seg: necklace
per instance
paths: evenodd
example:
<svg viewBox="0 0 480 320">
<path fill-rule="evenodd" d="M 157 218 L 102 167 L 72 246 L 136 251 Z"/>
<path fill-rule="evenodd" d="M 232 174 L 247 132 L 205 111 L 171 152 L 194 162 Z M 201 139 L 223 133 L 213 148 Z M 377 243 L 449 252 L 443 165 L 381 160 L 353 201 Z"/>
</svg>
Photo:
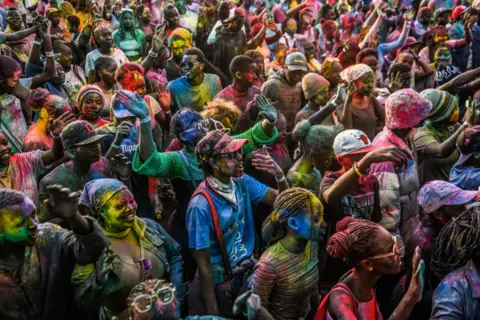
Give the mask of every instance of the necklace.
<svg viewBox="0 0 480 320">
<path fill-rule="evenodd" d="M 149 258 L 145 258 L 145 253 L 142 239 L 139 239 L 140 247 L 140 258 L 138 262 L 139 265 L 141 269 L 141 276 L 142 282 L 146 281 L 148 275 L 152 268 L 152 263 L 150 259 Z"/>
</svg>

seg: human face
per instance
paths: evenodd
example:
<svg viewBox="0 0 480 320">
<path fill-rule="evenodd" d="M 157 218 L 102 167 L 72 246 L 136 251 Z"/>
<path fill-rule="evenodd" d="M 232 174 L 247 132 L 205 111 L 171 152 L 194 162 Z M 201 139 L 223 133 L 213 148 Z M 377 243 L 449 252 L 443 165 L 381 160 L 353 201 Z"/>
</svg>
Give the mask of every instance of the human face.
<svg viewBox="0 0 480 320">
<path fill-rule="evenodd" d="M 107 202 L 104 207 L 100 209 L 100 215 L 103 221 L 102 226 L 106 231 L 117 232 L 125 230 L 133 226 L 136 216 L 137 205 L 132 194 L 129 190 L 123 189 L 114 194 Z"/>
<path fill-rule="evenodd" d="M 183 58 L 185 50 L 186 50 L 186 41 L 180 40 L 176 40 L 171 43 L 171 49 L 173 57 L 173 58 L 175 61 L 179 61 Z"/>
<path fill-rule="evenodd" d="M 134 19 L 132 14 L 130 13 L 128 13 L 124 15 L 123 20 L 125 28 L 129 29 L 133 27 L 133 23 Z"/>
<path fill-rule="evenodd" d="M 111 61 L 113 62 L 100 70 L 100 79 L 108 86 L 112 86 L 116 84 L 115 75 L 116 70 L 118 67 L 116 61 Z"/>
<path fill-rule="evenodd" d="M 336 85 L 342 81 L 340 74 L 342 70 L 342 67 L 340 63 L 339 62 L 335 62 L 332 66 L 327 79 L 332 85 Z"/>
<path fill-rule="evenodd" d="M 155 58 L 154 63 L 154 67 L 155 67 L 159 69 L 163 69 L 166 67 L 167 61 L 170 57 L 170 53 L 168 49 L 164 46 L 163 46 L 159 53 L 157 58 Z"/>
<path fill-rule="evenodd" d="M 328 99 L 328 92 L 329 87 L 328 86 L 324 88 L 318 93 L 318 94 L 311 99 L 314 104 L 318 106 L 324 106 L 326 103 Z"/>
<path fill-rule="evenodd" d="M 113 13 L 118 17 L 120 14 L 123 7 L 123 2 L 121 1 L 116 1 L 113 8 Z"/>
<path fill-rule="evenodd" d="M 347 13 L 348 11 L 348 6 L 344 3 L 340 3 L 338 7 L 338 9 L 339 15 L 343 15 Z"/>
<path fill-rule="evenodd" d="M 243 72 L 237 72 L 237 79 L 246 87 L 252 87 L 256 79 L 256 75 L 255 71 L 256 67 L 255 63 L 253 63 L 248 66 L 246 71 L 242 73 Z"/>
<path fill-rule="evenodd" d="M 69 46 L 63 45 L 60 48 L 60 56 L 58 59 L 58 63 L 65 69 L 70 69 L 72 64 L 73 59 L 73 55 L 72 51 Z"/>
<path fill-rule="evenodd" d="M 226 154 L 220 154 L 215 160 L 215 164 L 219 172 L 223 175 L 229 177 L 240 177 L 244 174 L 243 161 L 243 157 L 240 149 L 239 151 Z"/>
<path fill-rule="evenodd" d="M 75 156 L 74 154 L 75 159 L 79 160 L 85 163 L 94 163 L 100 160 L 101 153 L 100 142 L 94 142 L 86 145 L 76 146 L 75 147 Z"/>
<path fill-rule="evenodd" d="M 292 19 L 289 19 L 286 23 L 285 28 L 285 32 L 291 36 L 292 36 L 296 33 L 297 29 L 297 24 L 296 20 Z"/>
<path fill-rule="evenodd" d="M 449 12 L 443 12 L 442 14 L 438 15 L 436 21 L 438 26 L 439 25 L 445 26 L 447 25 L 449 21 L 448 16 L 449 18 Z"/>
<path fill-rule="evenodd" d="M 150 10 L 148 7 L 145 7 L 142 14 L 142 19 L 145 24 L 148 24 L 151 20 L 151 16 L 152 18 Z"/>
<path fill-rule="evenodd" d="M 370 95 L 373 89 L 374 76 L 373 72 L 369 72 L 356 81 L 355 82 L 357 89 L 359 93 L 365 96 Z"/>
<path fill-rule="evenodd" d="M 239 30 L 244 26 L 245 22 L 245 17 L 239 16 L 234 19 L 231 24 L 231 29 L 234 30 Z"/>
<path fill-rule="evenodd" d="M 200 121 L 195 121 L 190 124 L 189 128 L 179 134 L 179 139 L 183 142 L 189 142 L 194 144 L 195 145 L 208 133 L 210 128 L 210 124 L 208 120 L 205 119 Z"/>
<path fill-rule="evenodd" d="M 355 18 L 353 16 L 348 16 L 344 21 L 343 20 L 344 24 L 343 26 L 346 31 L 352 31 L 354 29 L 355 25 Z"/>
<path fill-rule="evenodd" d="M 286 48 L 282 48 L 277 52 L 275 54 L 276 59 L 279 64 L 283 66 L 285 63 L 287 52 L 287 48 L 285 47 Z"/>
<path fill-rule="evenodd" d="M 22 19 L 19 11 L 17 10 L 7 10 L 8 14 L 6 19 L 9 26 L 12 30 L 17 31 L 21 29 L 22 25 Z"/>
<path fill-rule="evenodd" d="M 60 85 L 64 83 L 65 79 L 65 73 L 63 68 L 60 63 L 56 62 L 55 65 L 56 69 L 56 73 L 57 75 L 52 79 L 52 83 L 55 85 Z"/>
<path fill-rule="evenodd" d="M 4 167 L 9 165 L 9 161 L 12 153 L 12 148 L 8 139 L 1 131 L 0 134 L 0 164 Z"/>
<path fill-rule="evenodd" d="M 11 77 L 7 79 L 7 83 L 8 87 L 13 88 L 14 88 L 19 84 L 19 80 L 21 76 L 22 72 L 21 70 L 14 72 L 13 77 Z"/>
<path fill-rule="evenodd" d="M 367 56 L 362 59 L 361 63 L 365 64 L 371 68 L 372 70 L 376 70 L 377 69 L 378 61 L 376 57 L 374 56 Z"/>
<path fill-rule="evenodd" d="M 100 47 L 105 48 L 110 48 L 113 46 L 113 42 L 112 33 L 109 27 L 102 27 L 97 31 L 98 35 L 98 39 L 96 39 L 98 42 Z"/>
<path fill-rule="evenodd" d="M 285 73 L 287 80 L 290 86 L 294 86 L 301 81 L 305 73 L 303 70 L 291 70 L 293 71 L 287 70 Z"/>
<path fill-rule="evenodd" d="M 324 243 L 326 239 L 326 224 L 323 218 L 323 211 L 322 206 L 319 200 L 315 197 L 311 199 L 311 207 L 309 211 L 299 213 L 296 215 L 298 223 L 298 229 L 294 233 L 296 237 L 304 240 L 311 241 L 317 241 L 320 243 Z"/>
<path fill-rule="evenodd" d="M 256 55 L 255 60 L 254 58 L 255 63 L 255 67 L 254 70 L 257 75 L 264 75 L 265 66 L 263 56 Z"/>
<path fill-rule="evenodd" d="M 376 254 L 373 256 L 366 259 L 373 270 L 372 271 L 376 273 L 381 275 L 386 274 L 396 274 L 400 272 L 402 267 L 401 254 L 398 247 L 397 241 L 387 230 L 382 227 L 379 227 L 377 238 L 375 242 L 376 246 Z"/>
<path fill-rule="evenodd" d="M 328 10 L 328 11 L 326 15 L 326 19 L 329 20 L 334 20 L 335 18 L 335 13 L 333 9 L 332 9 Z"/>
<path fill-rule="evenodd" d="M 304 48 L 304 54 L 307 60 L 309 61 L 315 58 L 314 56 L 315 50 L 316 49 L 312 46 L 308 46 Z"/>
<path fill-rule="evenodd" d="M 0 208 L 0 233 L 5 241 L 26 246 L 33 246 L 38 236 L 38 221 L 35 212 L 35 207 L 32 201 L 27 196 L 22 203 L 6 208 Z"/>
<path fill-rule="evenodd" d="M 187 79 L 191 80 L 194 79 L 202 74 L 203 70 L 203 64 L 199 62 L 196 55 L 185 55 L 182 60 L 181 67 L 183 75 L 187 77 Z"/>
<path fill-rule="evenodd" d="M 358 154 L 349 154 L 342 156 L 337 157 L 337 160 L 341 166 L 342 165 L 344 168 L 348 169 L 352 168 L 354 163 L 357 162 L 358 162 L 367 154 L 365 153 L 360 153 Z"/>
<path fill-rule="evenodd" d="M 102 111 L 103 105 L 103 99 L 98 93 L 92 92 L 86 95 L 83 101 L 81 106 L 79 106 L 80 109 L 85 119 L 90 120 L 94 120 L 98 119 L 101 109 Z"/>
<path fill-rule="evenodd" d="M 50 20 L 53 26 L 58 26 L 60 22 L 60 14 L 57 12 L 50 15 Z"/>
<path fill-rule="evenodd" d="M 179 24 L 179 11 L 175 8 L 170 8 L 166 13 L 165 19 L 166 19 L 170 28 L 172 29 L 178 26 Z"/>
<path fill-rule="evenodd" d="M 414 61 L 414 57 L 408 52 L 402 52 L 398 57 L 398 62 L 403 63 L 405 63 L 411 66 L 412 68 Z"/>
<path fill-rule="evenodd" d="M 424 26 L 429 26 L 434 24 L 433 14 L 432 10 L 426 10 L 422 13 L 424 14 L 418 18 L 418 21 Z"/>
<path fill-rule="evenodd" d="M 144 77 L 138 72 L 134 71 L 132 75 L 132 79 L 130 81 L 126 81 L 123 83 L 121 83 L 122 88 L 129 91 L 136 93 L 143 97 L 146 93 L 146 87 Z"/>
<path fill-rule="evenodd" d="M 304 26 L 308 26 L 312 25 L 313 18 L 312 16 L 312 12 L 308 11 L 302 16 L 303 24 Z"/>
</svg>

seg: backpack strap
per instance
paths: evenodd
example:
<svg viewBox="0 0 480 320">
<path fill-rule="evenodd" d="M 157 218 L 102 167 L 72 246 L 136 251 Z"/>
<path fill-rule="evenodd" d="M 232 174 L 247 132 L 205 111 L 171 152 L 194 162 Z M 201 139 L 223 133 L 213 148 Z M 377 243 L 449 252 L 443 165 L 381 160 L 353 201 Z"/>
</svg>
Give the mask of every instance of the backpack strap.
<svg viewBox="0 0 480 320">
<path fill-rule="evenodd" d="M 217 211 L 214 204 L 211 196 L 207 190 L 203 189 L 197 189 L 192 196 L 192 199 L 196 194 L 201 194 L 207 199 L 210 209 L 214 226 L 216 233 L 217 239 L 219 243 L 221 251 L 224 268 L 227 276 L 227 280 L 232 280 L 232 270 L 230 260 L 226 250 L 226 247 L 223 233 L 221 227 Z"/>
</svg>

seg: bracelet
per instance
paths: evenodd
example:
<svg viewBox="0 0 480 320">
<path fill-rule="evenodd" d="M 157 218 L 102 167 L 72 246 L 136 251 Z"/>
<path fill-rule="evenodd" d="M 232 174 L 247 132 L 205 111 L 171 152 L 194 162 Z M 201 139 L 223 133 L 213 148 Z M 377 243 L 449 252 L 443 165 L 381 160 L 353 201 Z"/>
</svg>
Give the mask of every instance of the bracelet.
<svg viewBox="0 0 480 320">
<path fill-rule="evenodd" d="M 46 57 L 49 58 L 54 58 L 55 56 L 54 52 L 53 51 L 50 51 L 46 52 Z"/>
<path fill-rule="evenodd" d="M 281 183 L 281 182 L 285 181 L 285 175 L 283 175 L 281 179 L 277 179 L 277 177 L 275 177 L 275 179 L 277 183 Z"/>
<path fill-rule="evenodd" d="M 37 40 L 34 40 L 33 43 L 35 45 L 39 45 L 40 47 L 41 43 L 41 42 Z"/>
<path fill-rule="evenodd" d="M 171 114 L 171 110 L 167 110 L 166 112 L 165 110 L 165 114 Z"/>
<path fill-rule="evenodd" d="M 150 123 L 149 122 L 151 121 L 151 118 L 152 117 L 148 116 L 145 118 L 140 120 L 140 124 Z"/>
<path fill-rule="evenodd" d="M 53 133 L 51 130 L 49 133 L 50 137 L 54 139 L 58 139 L 62 137 L 58 134 L 58 135 L 53 134 Z"/>
<path fill-rule="evenodd" d="M 112 147 L 116 149 L 121 149 L 121 147 L 120 146 L 115 144 L 116 143 L 112 143 L 111 146 Z"/>
<path fill-rule="evenodd" d="M 158 57 L 158 53 L 154 53 L 151 49 L 148 54 L 150 56 L 154 58 L 157 58 Z"/>
<path fill-rule="evenodd" d="M 366 173 L 362 173 L 357 166 L 357 162 L 354 162 L 353 167 L 354 170 L 357 175 L 357 176 L 362 177 L 364 177 L 368 174 Z"/>
</svg>

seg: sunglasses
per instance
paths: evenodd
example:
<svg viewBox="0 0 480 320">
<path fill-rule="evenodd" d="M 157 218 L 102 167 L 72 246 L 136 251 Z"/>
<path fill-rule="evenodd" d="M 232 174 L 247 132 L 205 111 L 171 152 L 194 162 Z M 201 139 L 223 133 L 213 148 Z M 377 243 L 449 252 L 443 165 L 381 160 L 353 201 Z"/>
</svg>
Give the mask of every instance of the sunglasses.
<svg viewBox="0 0 480 320">
<path fill-rule="evenodd" d="M 366 258 L 370 260 L 378 259 L 395 256 L 400 254 L 400 252 L 398 246 L 397 238 L 396 237 L 392 237 L 394 243 L 393 247 L 392 252 L 376 255 L 372 257 Z"/>
<path fill-rule="evenodd" d="M 243 153 L 241 148 L 239 151 L 234 152 L 230 153 L 226 153 L 218 155 L 217 158 L 219 159 L 224 158 L 229 160 L 233 160 L 237 161 L 241 159 L 243 160 Z"/>
<path fill-rule="evenodd" d="M 160 289 L 153 295 L 147 294 L 143 294 L 138 296 L 133 300 L 133 304 L 135 309 L 138 313 L 145 313 L 151 310 L 154 304 L 157 300 L 160 301 L 165 305 L 172 303 L 175 297 L 176 289 L 170 283 L 169 285 Z"/>
<path fill-rule="evenodd" d="M 195 65 L 201 64 L 199 62 L 195 62 L 195 63 L 190 62 L 186 63 L 182 62 L 180 65 L 181 68 L 183 69 L 187 67 L 189 68 L 187 69 L 193 69 Z"/>
</svg>

